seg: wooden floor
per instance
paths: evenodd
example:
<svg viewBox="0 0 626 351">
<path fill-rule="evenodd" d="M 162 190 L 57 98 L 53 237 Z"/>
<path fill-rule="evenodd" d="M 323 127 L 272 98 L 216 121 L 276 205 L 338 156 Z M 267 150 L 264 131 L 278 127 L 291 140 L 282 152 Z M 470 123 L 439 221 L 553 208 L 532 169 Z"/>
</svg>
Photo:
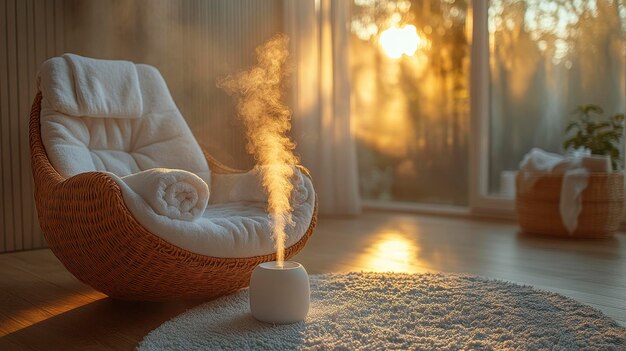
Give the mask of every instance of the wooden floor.
<svg viewBox="0 0 626 351">
<path fill-rule="evenodd" d="M 528 284 L 569 296 L 600 309 L 620 323 L 626 326 L 626 235 L 621 233 L 612 239 L 601 241 L 575 241 L 518 235 L 516 224 L 509 222 L 494 222 L 442 217 L 379 213 L 367 213 L 356 219 L 322 219 L 308 245 L 296 258 L 312 274 L 328 272 L 366 271 L 437 272 L 462 272 Z M 145 334 L 170 318 L 201 302 L 197 301 L 177 301 L 166 303 L 135 303 L 114 301 L 82 284 L 67 272 L 49 250 L 33 251 L 0 255 L 0 350 L 132 350 Z"/>
</svg>

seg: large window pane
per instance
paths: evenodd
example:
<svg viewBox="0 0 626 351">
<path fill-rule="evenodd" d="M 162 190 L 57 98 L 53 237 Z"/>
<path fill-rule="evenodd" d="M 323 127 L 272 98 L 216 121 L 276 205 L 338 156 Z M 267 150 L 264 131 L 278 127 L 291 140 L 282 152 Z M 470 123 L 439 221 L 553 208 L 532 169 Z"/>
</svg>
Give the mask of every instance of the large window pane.
<svg viewBox="0 0 626 351">
<path fill-rule="evenodd" d="M 626 18 L 626 11 L 623 0 L 597 0 L 593 1 L 573 0 L 491 0 L 489 8 L 489 16 L 491 83 L 490 155 L 489 186 L 492 193 L 511 193 L 510 181 L 512 174 L 506 171 L 516 170 L 523 156 L 533 147 L 540 147 L 553 152 L 561 152 L 564 126 L 570 118 L 569 114 L 579 105 L 593 103 L 602 106 L 608 115 L 624 111 L 625 82 L 624 61 L 624 38 Z"/>
<path fill-rule="evenodd" d="M 357 140 L 361 191 L 364 199 L 460 205 L 468 204 L 468 183 L 469 75 L 469 53 L 468 30 L 466 24 L 467 2 L 456 0 L 395 1 L 381 0 L 355 0 L 353 8 L 351 49 L 353 89 L 353 116 Z"/>
</svg>

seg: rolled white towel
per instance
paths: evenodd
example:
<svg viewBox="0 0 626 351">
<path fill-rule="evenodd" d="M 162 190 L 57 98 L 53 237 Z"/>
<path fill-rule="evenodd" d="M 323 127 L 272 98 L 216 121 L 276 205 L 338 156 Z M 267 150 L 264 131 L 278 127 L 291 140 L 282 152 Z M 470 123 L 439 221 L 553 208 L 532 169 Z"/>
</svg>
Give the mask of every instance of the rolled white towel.
<svg viewBox="0 0 626 351">
<path fill-rule="evenodd" d="M 176 170 L 160 168 L 155 168 L 129 175 L 120 179 L 132 190 L 144 199 L 146 203 L 150 205 L 155 212 L 172 219 L 189 221 L 193 221 L 201 217 L 205 210 L 209 199 L 209 189 L 207 185 L 201 178 L 194 174 L 183 170 Z"/>
</svg>

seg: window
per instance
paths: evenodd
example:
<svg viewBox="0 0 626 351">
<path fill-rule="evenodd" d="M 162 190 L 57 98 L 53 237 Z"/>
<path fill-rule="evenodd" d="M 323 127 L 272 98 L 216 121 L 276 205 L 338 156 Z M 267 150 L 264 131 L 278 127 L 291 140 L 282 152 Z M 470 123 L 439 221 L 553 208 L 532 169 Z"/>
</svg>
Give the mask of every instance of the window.
<svg viewBox="0 0 626 351">
<path fill-rule="evenodd" d="M 413 1 L 355 0 L 353 8 L 351 48 L 353 100 L 352 114 L 356 133 L 361 192 L 364 199 L 454 205 L 468 205 L 469 67 L 470 45 L 468 39 L 467 21 L 468 7 L 464 1 L 441 1 L 437 0 Z"/>
<path fill-rule="evenodd" d="M 353 112 L 358 149 L 361 192 L 366 200 L 455 205 L 512 211 L 514 173 L 524 155 L 534 146 L 559 153 L 564 129 L 572 111 L 580 104 L 597 103 L 611 114 L 625 111 L 625 88 L 624 39 L 626 35 L 626 7 L 621 0 L 496 0 L 489 1 L 435 0 L 354 0 L 351 24 Z"/>
</svg>

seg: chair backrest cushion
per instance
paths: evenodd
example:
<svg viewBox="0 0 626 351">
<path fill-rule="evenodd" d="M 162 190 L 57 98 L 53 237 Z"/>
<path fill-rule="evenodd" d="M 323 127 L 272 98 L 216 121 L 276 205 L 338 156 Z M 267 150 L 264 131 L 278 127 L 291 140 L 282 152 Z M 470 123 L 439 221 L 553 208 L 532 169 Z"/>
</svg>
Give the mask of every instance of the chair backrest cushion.
<svg viewBox="0 0 626 351">
<path fill-rule="evenodd" d="M 60 174 L 66 177 L 89 171 L 108 171 L 121 177 L 152 168 L 163 168 L 182 169 L 197 174 L 210 185 L 210 171 L 201 149 L 175 104 L 162 77 L 157 69 L 151 66 L 124 61 L 98 60 L 67 54 L 47 61 L 40 68 L 38 83 L 42 93 L 41 130 L 42 140 L 51 163 Z"/>
</svg>

